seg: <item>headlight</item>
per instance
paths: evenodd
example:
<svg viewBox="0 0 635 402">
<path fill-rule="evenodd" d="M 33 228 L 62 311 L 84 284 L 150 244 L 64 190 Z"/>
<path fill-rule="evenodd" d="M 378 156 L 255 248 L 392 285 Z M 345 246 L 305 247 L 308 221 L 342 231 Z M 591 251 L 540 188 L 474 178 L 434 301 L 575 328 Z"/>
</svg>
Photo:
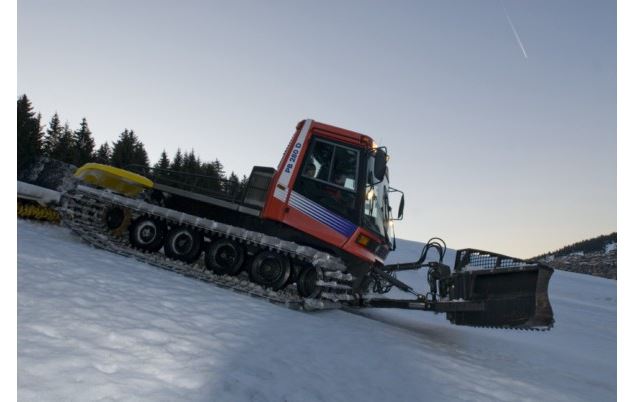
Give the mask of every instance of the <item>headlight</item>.
<svg viewBox="0 0 635 402">
<path fill-rule="evenodd" d="M 366 198 L 367 196 L 367 200 L 372 200 L 374 196 L 374 191 L 372 187 L 367 193 Z"/>
</svg>

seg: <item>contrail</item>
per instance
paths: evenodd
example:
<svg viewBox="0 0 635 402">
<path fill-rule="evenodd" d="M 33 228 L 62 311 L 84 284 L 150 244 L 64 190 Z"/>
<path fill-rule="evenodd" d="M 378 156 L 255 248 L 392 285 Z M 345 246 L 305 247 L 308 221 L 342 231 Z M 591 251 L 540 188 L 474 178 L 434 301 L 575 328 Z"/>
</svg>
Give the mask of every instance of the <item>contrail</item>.
<svg viewBox="0 0 635 402">
<path fill-rule="evenodd" d="M 509 15 L 505 6 L 502 0 L 500 0 L 500 2 L 502 6 L 508 22 L 514 34 L 518 44 L 523 54 L 525 59 L 528 59 L 528 56 L 521 40 Z"/>
</svg>

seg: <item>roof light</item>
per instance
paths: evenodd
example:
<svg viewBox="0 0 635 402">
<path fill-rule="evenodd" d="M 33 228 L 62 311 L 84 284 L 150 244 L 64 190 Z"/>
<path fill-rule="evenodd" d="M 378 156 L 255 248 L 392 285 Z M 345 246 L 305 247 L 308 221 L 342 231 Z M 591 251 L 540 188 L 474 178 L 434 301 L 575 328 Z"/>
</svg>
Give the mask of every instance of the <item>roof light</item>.
<svg viewBox="0 0 635 402">
<path fill-rule="evenodd" d="M 366 146 L 370 148 L 373 148 L 375 144 L 374 143 L 374 142 L 370 137 L 363 135 L 361 137 L 361 143 Z"/>
</svg>

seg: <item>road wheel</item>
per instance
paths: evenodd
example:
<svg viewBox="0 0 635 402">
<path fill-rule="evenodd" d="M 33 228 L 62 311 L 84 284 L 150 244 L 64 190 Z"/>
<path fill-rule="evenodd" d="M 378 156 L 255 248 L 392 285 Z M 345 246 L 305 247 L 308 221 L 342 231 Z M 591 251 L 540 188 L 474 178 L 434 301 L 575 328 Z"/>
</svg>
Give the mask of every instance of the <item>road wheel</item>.
<svg viewBox="0 0 635 402">
<path fill-rule="evenodd" d="M 291 274 L 291 264 L 287 257 L 271 251 L 263 251 L 254 258 L 251 265 L 249 274 L 252 281 L 264 287 L 270 288 L 276 291 L 285 287 Z"/>
<path fill-rule="evenodd" d="M 165 228 L 163 224 L 157 220 L 146 216 L 137 219 L 130 225 L 129 232 L 129 238 L 132 245 L 137 248 L 144 250 L 155 252 L 159 250 L 162 247 L 165 236 Z"/>
<path fill-rule="evenodd" d="M 107 227 L 111 230 L 114 235 L 120 235 L 124 233 L 130 224 L 131 220 L 131 212 L 129 209 L 116 206 L 107 209 L 104 215 L 104 221 Z"/>
<path fill-rule="evenodd" d="M 202 236 L 194 230 L 186 227 L 175 227 L 168 232 L 164 248 L 165 255 L 170 258 L 182 261 L 187 263 L 191 263 L 197 260 L 200 255 L 202 247 Z"/>
<path fill-rule="evenodd" d="M 206 267 L 211 270 L 216 274 L 221 275 L 237 275 L 241 270 L 245 257 L 245 253 L 243 247 L 235 241 L 228 239 L 220 239 L 213 242 L 206 251 L 205 258 Z"/>
<path fill-rule="evenodd" d="M 320 292 L 320 288 L 318 287 L 317 283 L 320 277 L 318 270 L 319 269 L 314 267 L 310 267 L 303 270 L 299 276 L 297 282 L 296 282 L 299 295 L 305 298 L 314 298 L 318 296 Z"/>
</svg>

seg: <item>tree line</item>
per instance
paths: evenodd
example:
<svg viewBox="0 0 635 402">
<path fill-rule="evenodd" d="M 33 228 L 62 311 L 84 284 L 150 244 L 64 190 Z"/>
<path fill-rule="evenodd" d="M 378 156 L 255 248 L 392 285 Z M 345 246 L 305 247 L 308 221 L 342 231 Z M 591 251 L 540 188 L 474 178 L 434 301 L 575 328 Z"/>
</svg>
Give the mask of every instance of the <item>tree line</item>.
<svg viewBox="0 0 635 402">
<path fill-rule="evenodd" d="M 57 111 L 52 117 L 46 127 L 42 127 L 41 114 L 34 111 L 31 102 L 26 95 L 21 95 L 17 102 L 17 165 L 18 173 L 39 157 L 47 157 L 78 166 L 91 162 L 101 163 L 121 168 L 126 168 L 134 164 L 139 169 L 148 171 L 151 165 L 143 143 L 133 130 L 125 129 L 113 143 L 105 142 L 96 148 L 94 139 L 86 118 L 82 119 L 77 129 L 72 130 L 67 122 L 62 124 Z M 221 191 L 234 195 L 246 185 L 247 177 L 240 178 L 233 172 L 227 175 L 221 162 L 217 159 L 211 162 L 202 162 L 193 149 L 184 153 L 179 147 L 171 160 L 164 149 L 158 160 L 152 167 L 157 175 L 162 175 L 180 186 L 187 185 L 194 186 L 214 191 Z"/>
</svg>

